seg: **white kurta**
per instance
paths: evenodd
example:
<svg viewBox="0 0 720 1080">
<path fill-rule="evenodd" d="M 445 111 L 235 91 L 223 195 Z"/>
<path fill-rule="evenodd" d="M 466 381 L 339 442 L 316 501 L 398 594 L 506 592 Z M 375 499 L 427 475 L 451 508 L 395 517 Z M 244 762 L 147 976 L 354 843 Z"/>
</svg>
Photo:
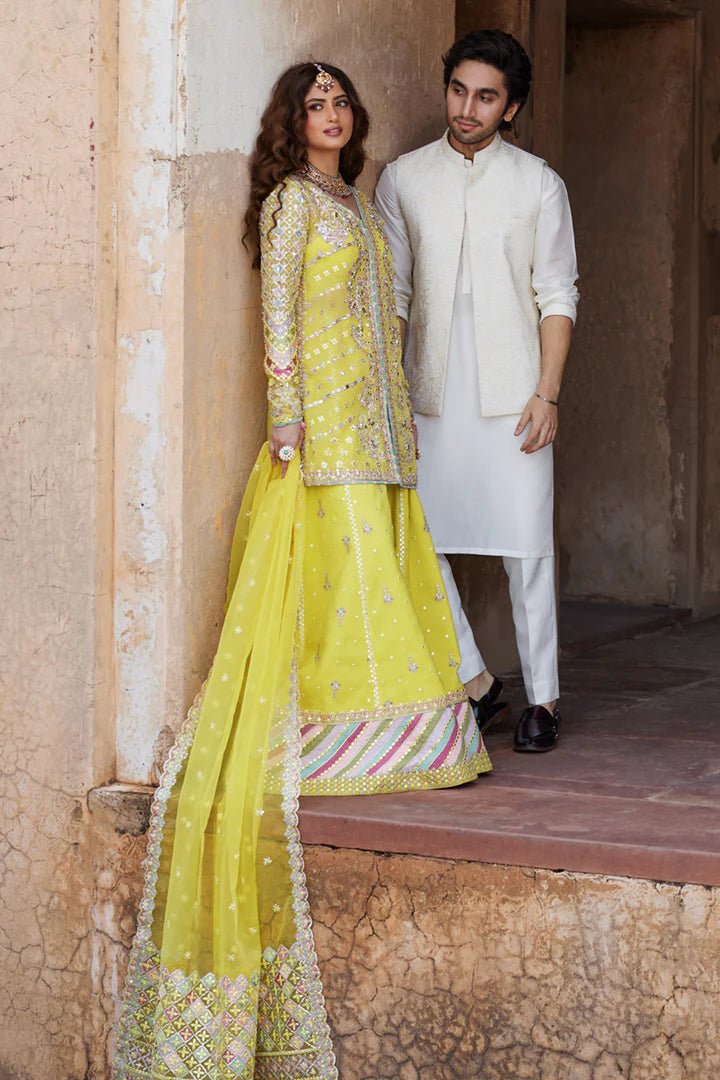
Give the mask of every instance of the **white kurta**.
<svg viewBox="0 0 720 1080">
<path fill-rule="evenodd" d="M 437 551 L 530 558 L 553 555 L 553 453 L 551 445 L 529 455 L 519 450 L 530 429 L 521 436 L 514 435 L 519 415 L 483 417 L 481 411 L 473 315 L 472 285 L 466 228 L 455 293 L 443 411 L 439 417 L 416 414 L 421 455 L 418 465 L 418 489 Z M 543 177 L 541 210 L 538 219 L 533 262 L 533 285 L 542 317 L 559 314 L 575 319 L 577 269 L 571 215 L 565 187 L 560 178 L 546 166 Z M 394 259 L 396 280 L 411 292 L 413 260 L 406 227 L 392 194 L 392 165 L 380 181 L 376 201 L 385 221 Z M 545 310 L 541 298 L 546 294 L 554 297 Z M 558 303 L 558 289 L 567 299 Z"/>
<path fill-rule="evenodd" d="M 553 470 L 552 445 L 530 455 L 519 452 L 524 438 L 514 436 L 518 415 L 487 417 L 481 415 L 475 351 L 471 287 L 460 268 L 454 305 L 443 413 L 438 417 L 415 414 L 421 458 L 418 463 L 418 490 L 437 552 L 537 557 L 553 553 Z"/>
</svg>

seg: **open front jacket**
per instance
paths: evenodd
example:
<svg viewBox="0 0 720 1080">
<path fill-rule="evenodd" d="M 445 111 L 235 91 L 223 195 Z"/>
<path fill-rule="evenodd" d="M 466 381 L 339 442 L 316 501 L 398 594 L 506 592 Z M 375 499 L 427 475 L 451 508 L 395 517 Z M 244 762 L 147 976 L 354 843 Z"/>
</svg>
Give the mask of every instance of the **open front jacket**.
<svg viewBox="0 0 720 1080">
<path fill-rule="evenodd" d="M 291 176 L 268 196 L 263 205 L 260 224 L 262 300 L 270 422 L 276 426 L 303 419 L 307 425 L 302 455 L 304 481 L 308 485 L 374 482 L 416 486 L 416 465 L 408 387 L 402 367 L 398 319 L 395 308 L 391 256 L 377 211 L 360 192 L 354 191 L 358 214 L 345 207 L 304 178 Z"/>
</svg>

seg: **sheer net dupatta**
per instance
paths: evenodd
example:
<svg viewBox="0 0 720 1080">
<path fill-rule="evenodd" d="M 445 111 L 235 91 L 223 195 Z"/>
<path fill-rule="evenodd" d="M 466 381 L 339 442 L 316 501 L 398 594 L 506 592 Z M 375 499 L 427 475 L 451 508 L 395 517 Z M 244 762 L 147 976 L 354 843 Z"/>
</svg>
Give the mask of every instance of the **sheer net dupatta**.
<svg viewBox="0 0 720 1080">
<path fill-rule="evenodd" d="M 263 448 L 248 485 L 233 541 L 225 621 L 211 673 L 170 754 L 153 805 L 145 870 L 145 886 L 124 996 L 113 1075 L 116 1080 L 251 1080 L 335 1080 L 337 1073 L 332 1052 L 311 929 L 297 817 L 300 770 L 294 654 L 302 580 L 304 499 L 299 464 L 292 462 L 284 481 L 271 471 L 267 449 Z"/>
</svg>

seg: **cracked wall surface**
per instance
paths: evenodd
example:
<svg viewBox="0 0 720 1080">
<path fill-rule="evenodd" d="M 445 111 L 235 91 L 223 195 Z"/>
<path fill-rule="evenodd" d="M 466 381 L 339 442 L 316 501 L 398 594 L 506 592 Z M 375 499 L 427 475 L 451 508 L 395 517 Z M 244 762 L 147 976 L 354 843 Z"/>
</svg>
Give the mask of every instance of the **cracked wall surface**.
<svg viewBox="0 0 720 1080">
<path fill-rule="evenodd" d="M 315 931 L 330 1018 L 342 1080 L 707 1080 L 720 1074 L 720 895 L 717 889 L 613 878 L 321 848 L 306 849 L 306 865 Z"/>
<path fill-rule="evenodd" d="M 3 612 L 0 629 L 0 1074 L 6 1080 L 48 1077 L 78 1080 L 88 1075 L 91 935 L 91 882 L 81 849 L 87 822 L 83 799 L 95 776 L 107 776 L 113 764 L 107 724 L 111 702 L 109 596 L 110 460 L 107 452 L 111 429 L 112 370 L 100 352 L 98 270 L 98 155 L 106 133 L 98 104 L 101 26 L 97 4 L 88 0 L 29 1 L 23 5 L 3 4 L 0 20 L 3 59 L 0 75 L 0 431 L 0 548 Z"/>
<path fill-rule="evenodd" d="M 317 847 L 305 847 L 305 859 L 316 942 L 340 1074 L 343 1080 L 709 1080 L 720 1074 L 720 889 L 701 887 Z M 113 1014 L 113 986 L 124 972 L 139 893 L 144 798 L 138 795 L 138 813 L 128 813 L 126 795 L 124 809 L 97 807 L 98 896 L 111 929 L 106 942 L 112 974 L 99 989 L 105 1015 Z M 128 821 L 122 836 L 117 835 L 117 820 Z"/>
</svg>

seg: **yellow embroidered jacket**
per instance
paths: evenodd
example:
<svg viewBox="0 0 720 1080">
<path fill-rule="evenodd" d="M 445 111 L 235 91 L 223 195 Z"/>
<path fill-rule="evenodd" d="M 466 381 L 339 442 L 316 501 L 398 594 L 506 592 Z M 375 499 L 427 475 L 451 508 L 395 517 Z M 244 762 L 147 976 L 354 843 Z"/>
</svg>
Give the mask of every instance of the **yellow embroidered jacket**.
<svg viewBox="0 0 720 1080">
<path fill-rule="evenodd" d="M 270 423 L 280 425 L 303 419 L 307 425 L 302 453 L 304 483 L 310 485 L 374 482 L 416 486 L 416 464 L 408 388 L 402 367 L 400 338 L 394 298 L 391 255 L 383 233 L 381 221 L 370 201 L 354 189 L 358 213 L 346 208 L 303 177 L 291 176 L 268 196 L 263 205 L 260 219 L 262 302 Z"/>
</svg>

